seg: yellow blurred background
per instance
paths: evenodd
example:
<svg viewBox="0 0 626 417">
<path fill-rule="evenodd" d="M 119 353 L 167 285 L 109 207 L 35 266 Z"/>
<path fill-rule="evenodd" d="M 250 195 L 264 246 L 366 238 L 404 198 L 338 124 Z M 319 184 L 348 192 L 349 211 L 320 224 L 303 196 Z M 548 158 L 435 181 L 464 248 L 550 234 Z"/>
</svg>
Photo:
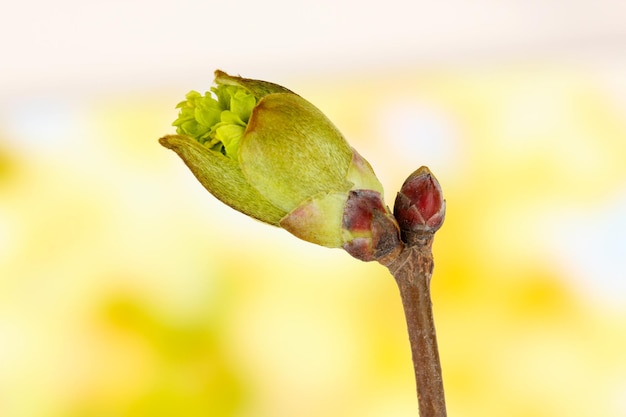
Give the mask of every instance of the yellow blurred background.
<svg viewBox="0 0 626 417">
<path fill-rule="evenodd" d="M 54 3 L 22 2 L 0 18 L 0 237 L 0 416 L 104 417 L 121 416 L 343 417 L 416 416 L 417 406 L 409 346 L 398 291 L 391 276 L 381 265 L 360 263 L 342 251 L 318 247 L 230 210 L 208 194 L 174 154 L 157 145 L 158 137 L 174 131 L 175 106 L 189 89 L 208 90 L 214 68 L 279 83 L 302 95 L 324 111 L 376 170 L 391 204 L 404 178 L 420 165 L 428 165 L 441 182 L 447 202 L 447 218 L 435 241 L 434 305 L 449 415 L 471 417 L 626 416 L 626 50 L 625 9 L 620 2 L 484 2 L 468 5 L 457 0 L 435 4 L 395 0 L 370 8 L 354 2 L 144 2 L 80 3 L 68 0 Z"/>
</svg>

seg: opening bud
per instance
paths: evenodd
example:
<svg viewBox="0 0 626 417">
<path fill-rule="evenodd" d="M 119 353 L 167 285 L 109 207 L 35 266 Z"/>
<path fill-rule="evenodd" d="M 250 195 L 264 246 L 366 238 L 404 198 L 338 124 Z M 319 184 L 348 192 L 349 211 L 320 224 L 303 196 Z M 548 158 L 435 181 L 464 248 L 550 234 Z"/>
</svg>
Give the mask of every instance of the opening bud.
<svg viewBox="0 0 626 417">
<path fill-rule="evenodd" d="M 407 243 L 412 242 L 415 237 L 427 234 L 433 234 L 441 227 L 445 216 L 445 202 L 439 182 L 426 166 L 422 166 L 410 175 L 404 183 L 395 200 L 394 213 L 400 227 L 403 241 Z"/>
<path fill-rule="evenodd" d="M 216 70 L 215 86 L 203 95 L 194 91 L 188 93 L 185 100 L 178 104 L 179 114 L 173 124 L 178 134 L 165 136 L 159 140 L 161 144 L 177 153 L 204 187 L 217 198 L 234 209 L 263 222 L 280 227 L 306 241 L 332 248 L 346 247 L 353 256 L 365 260 L 375 260 L 400 243 L 398 227 L 392 215 L 383 202 L 383 188 L 369 163 L 351 147 L 340 132 L 320 110 L 300 96 L 281 86 L 268 82 L 232 76 Z"/>
</svg>

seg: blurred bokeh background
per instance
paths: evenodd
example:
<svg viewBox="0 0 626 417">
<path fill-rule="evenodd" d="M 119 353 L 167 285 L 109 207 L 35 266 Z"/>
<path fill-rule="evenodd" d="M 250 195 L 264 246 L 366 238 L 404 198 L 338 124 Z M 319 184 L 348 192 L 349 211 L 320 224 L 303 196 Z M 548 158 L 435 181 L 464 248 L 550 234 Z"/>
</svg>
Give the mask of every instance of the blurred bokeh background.
<svg viewBox="0 0 626 417">
<path fill-rule="evenodd" d="M 622 0 L 436 2 L 391 0 L 376 4 L 353 1 L 179 1 L 24 1 L 6 6 L 0 18 L 0 415 L 8 417 L 218 416 L 247 417 L 416 416 L 417 408 L 409 347 L 397 287 L 381 265 L 360 263 L 341 251 L 317 247 L 228 209 L 203 190 L 175 154 L 158 146 L 157 138 L 173 131 L 174 107 L 189 89 L 208 90 L 216 68 L 285 85 L 322 109 L 377 171 L 389 205 L 406 176 L 421 165 L 428 165 L 441 182 L 448 204 L 447 219 L 435 242 L 434 304 L 449 415 L 469 417 L 626 416 L 626 6 Z"/>
</svg>

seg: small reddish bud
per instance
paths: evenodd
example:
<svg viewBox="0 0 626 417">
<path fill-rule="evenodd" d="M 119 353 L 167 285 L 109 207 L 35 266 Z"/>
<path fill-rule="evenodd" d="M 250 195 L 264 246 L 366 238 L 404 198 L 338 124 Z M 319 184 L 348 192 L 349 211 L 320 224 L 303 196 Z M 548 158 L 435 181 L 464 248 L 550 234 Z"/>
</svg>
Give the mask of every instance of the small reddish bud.
<svg viewBox="0 0 626 417">
<path fill-rule="evenodd" d="M 380 259 L 395 249 L 400 243 L 399 229 L 395 220 L 383 202 L 381 194 L 372 190 L 351 190 L 349 194 L 344 210 L 342 225 L 345 243 L 343 247 L 350 255 L 363 261 L 371 261 Z"/>
<path fill-rule="evenodd" d="M 411 240 L 409 236 L 417 235 L 432 234 L 440 228 L 444 220 L 445 214 L 445 202 L 439 182 L 437 180 L 427 167 L 423 166 L 410 175 L 404 183 L 396 198 L 394 209 L 394 214 L 401 229 L 403 241 Z"/>
</svg>

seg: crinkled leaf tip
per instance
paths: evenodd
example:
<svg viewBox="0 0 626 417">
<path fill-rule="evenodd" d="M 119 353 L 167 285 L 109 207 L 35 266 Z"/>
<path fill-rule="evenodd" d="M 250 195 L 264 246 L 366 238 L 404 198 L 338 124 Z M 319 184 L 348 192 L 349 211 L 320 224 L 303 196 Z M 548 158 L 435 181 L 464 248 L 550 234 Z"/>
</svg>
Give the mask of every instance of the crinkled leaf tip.
<svg viewBox="0 0 626 417">
<path fill-rule="evenodd" d="M 190 136 L 211 150 L 219 152 L 232 159 L 236 159 L 240 141 L 247 126 L 251 113 L 257 102 L 255 96 L 241 86 L 229 84 L 219 84 L 203 95 L 195 91 L 190 91 L 186 96 L 186 100 L 181 102 L 177 106 L 179 113 L 178 117 L 172 124 L 180 135 Z"/>
</svg>

